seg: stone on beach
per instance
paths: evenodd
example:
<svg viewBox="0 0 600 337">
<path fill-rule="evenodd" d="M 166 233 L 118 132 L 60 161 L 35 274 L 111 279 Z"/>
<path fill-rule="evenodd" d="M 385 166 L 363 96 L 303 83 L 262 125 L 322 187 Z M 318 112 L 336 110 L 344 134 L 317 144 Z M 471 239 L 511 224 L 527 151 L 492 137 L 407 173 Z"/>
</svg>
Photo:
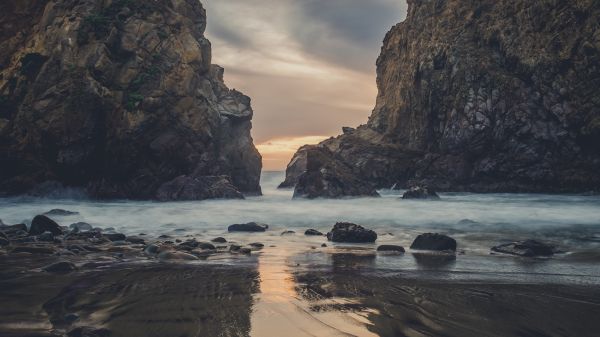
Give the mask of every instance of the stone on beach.
<svg viewBox="0 0 600 337">
<path fill-rule="evenodd" d="M 321 236 L 324 234 L 314 229 L 307 229 L 304 234 L 308 236 Z"/>
<path fill-rule="evenodd" d="M 32 236 L 39 235 L 47 231 L 55 235 L 63 235 L 63 230 L 56 222 L 44 215 L 36 215 L 32 221 L 30 230 L 29 231 L 29 235 Z"/>
<path fill-rule="evenodd" d="M 210 241 L 217 243 L 225 243 L 228 241 L 224 238 L 222 237 L 218 237 L 213 239 Z"/>
<path fill-rule="evenodd" d="M 397 245 L 380 245 L 377 249 L 378 252 L 399 252 L 404 253 L 405 251 L 404 247 Z"/>
<path fill-rule="evenodd" d="M 436 192 L 430 188 L 426 186 L 416 186 L 418 187 L 413 187 L 407 191 L 403 194 L 402 199 L 411 199 L 432 200 L 439 200 L 440 198 Z"/>
<path fill-rule="evenodd" d="M 376 241 L 377 235 L 374 231 L 366 229 L 359 225 L 351 223 L 341 222 L 337 222 L 334 226 L 332 230 L 326 235 L 329 241 L 337 242 L 360 243 L 371 243 Z"/>
<path fill-rule="evenodd" d="M 553 245 L 548 244 L 534 240 L 526 240 L 524 241 L 515 242 L 499 245 L 491 248 L 491 250 L 495 252 L 526 257 L 551 256 L 558 252 L 557 248 Z"/>
<path fill-rule="evenodd" d="M 456 241 L 452 238 L 448 236 L 436 233 L 426 233 L 418 236 L 413 242 L 410 247 L 411 249 L 420 250 L 443 251 L 456 251 L 457 245 Z"/>
<path fill-rule="evenodd" d="M 264 232 L 268 229 L 269 225 L 260 223 L 252 222 L 248 222 L 250 223 L 240 224 L 234 224 L 229 226 L 228 229 L 229 232 Z"/>
</svg>

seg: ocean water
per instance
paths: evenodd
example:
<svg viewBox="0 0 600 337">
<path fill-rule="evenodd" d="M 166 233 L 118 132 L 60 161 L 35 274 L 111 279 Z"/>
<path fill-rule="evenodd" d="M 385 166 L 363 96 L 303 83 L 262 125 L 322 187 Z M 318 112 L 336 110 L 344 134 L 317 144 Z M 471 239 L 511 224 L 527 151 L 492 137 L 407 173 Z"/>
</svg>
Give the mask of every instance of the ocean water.
<svg viewBox="0 0 600 337">
<path fill-rule="evenodd" d="M 53 217 L 62 225 L 83 221 L 100 228 L 111 228 L 129 235 L 143 233 L 149 235 L 193 236 L 208 239 L 219 235 L 243 243 L 259 241 L 269 246 L 285 247 L 286 261 L 280 259 L 280 253 L 261 256 L 265 262 L 272 258 L 273 263 L 297 263 L 331 264 L 332 248 L 337 253 L 344 249 L 373 250 L 370 245 L 330 245 L 327 252 L 319 246 L 327 240 L 323 237 L 304 237 L 304 229 L 313 228 L 325 233 L 338 221 L 354 222 L 376 231 L 379 236 L 377 244 L 400 244 L 407 248 L 418 234 L 426 232 L 438 232 L 450 235 L 458 241 L 459 255 L 456 260 L 430 263 L 411 258 L 381 257 L 368 265 L 380 269 L 424 270 L 488 273 L 496 273 L 495 278 L 502 278 L 511 273 L 588 276 L 600 281 L 600 196 L 527 194 L 495 194 L 441 193 L 441 201 L 409 201 L 400 199 L 402 191 L 383 190 L 380 198 L 358 198 L 338 200 L 292 200 L 293 190 L 277 190 L 277 186 L 284 178 L 284 172 L 265 172 L 262 177 L 263 197 L 250 197 L 245 200 L 221 200 L 163 203 L 144 201 L 96 201 L 80 199 L 0 198 L 0 218 L 7 224 L 24 222 L 29 223 L 34 216 L 55 208 L 77 211 L 78 215 Z M 559 255 L 549 263 L 529 263 L 522 259 L 497 257 L 490 262 L 490 248 L 497 244 L 529 238 L 552 242 L 568 253 Z M 227 233 L 227 225 L 252 221 L 270 224 L 269 232 L 251 235 Z M 294 230 L 296 235 L 280 236 L 285 230 Z"/>
</svg>

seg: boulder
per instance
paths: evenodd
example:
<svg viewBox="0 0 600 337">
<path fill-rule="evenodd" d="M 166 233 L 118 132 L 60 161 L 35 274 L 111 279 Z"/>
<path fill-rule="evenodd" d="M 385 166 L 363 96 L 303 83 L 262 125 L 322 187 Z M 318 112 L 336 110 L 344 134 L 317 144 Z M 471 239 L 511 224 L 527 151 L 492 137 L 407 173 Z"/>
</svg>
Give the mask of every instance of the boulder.
<svg viewBox="0 0 600 337">
<path fill-rule="evenodd" d="M 126 236 L 124 234 L 120 233 L 103 233 L 102 236 L 103 237 L 113 242 L 118 241 L 124 241 L 126 240 Z"/>
<path fill-rule="evenodd" d="M 44 214 L 44 215 L 59 216 L 64 216 L 75 215 L 79 214 L 79 212 L 75 212 L 62 209 L 53 209 L 45 213 Z"/>
<path fill-rule="evenodd" d="M 533 240 L 526 240 L 522 241 L 516 242 L 499 245 L 491 248 L 492 251 L 500 253 L 520 256 L 527 257 L 535 257 L 540 256 L 544 257 L 551 256 L 558 252 L 556 246 L 544 243 L 539 241 Z"/>
<path fill-rule="evenodd" d="M 39 235 L 47 231 L 55 235 L 63 235 L 63 230 L 56 222 L 44 215 L 37 215 L 32 221 L 30 230 L 29 231 L 29 235 L 32 236 Z"/>
<path fill-rule="evenodd" d="M 366 197 L 364 196 L 375 197 L 380 196 L 372 185 L 360 179 L 352 170 L 348 165 L 336 159 L 327 148 L 316 146 L 309 146 L 305 148 L 306 154 L 306 170 L 298 177 L 294 192 L 293 198 L 305 198 L 309 199 L 322 198 Z"/>
<path fill-rule="evenodd" d="M 411 249 L 418 250 L 446 251 L 456 251 L 457 245 L 456 241 L 452 238 L 448 236 L 436 233 L 426 233 L 418 236 L 413 242 L 410 247 Z"/>
<path fill-rule="evenodd" d="M 251 243 L 248 245 L 254 248 L 260 249 L 264 247 L 264 244 L 256 242 L 257 243 Z"/>
<path fill-rule="evenodd" d="M 210 241 L 217 243 L 225 243 L 228 241 L 224 238 L 222 237 L 218 237 L 213 239 Z"/>
<path fill-rule="evenodd" d="M 89 224 L 84 222 L 76 222 L 78 223 L 74 223 L 69 226 L 70 229 L 73 230 L 81 232 L 84 231 L 90 231 L 94 228 Z"/>
<path fill-rule="evenodd" d="M 340 222 L 335 224 L 333 228 L 327 235 L 327 240 L 335 242 L 360 243 L 371 243 L 376 241 L 377 235 L 374 231 L 366 229 L 361 226 L 356 224 L 343 222 Z"/>
<path fill-rule="evenodd" d="M 71 272 L 76 270 L 76 266 L 72 263 L 64 261 L 62 261 L 50 265 L 43 268 L 44 271 L 52 273 L 56 273 L 63 274 Z"/>
<path fill-rule="evenodd" d="M 307 229 L 304 234 L 308 236 L 321 236 L 324 234 L 314 229 Z"/>
<path fill-rule="evenodd" d="M 264 232 L 268 229 L 269 225 L 260 223 L 252 222 L 248 222 L 250 223 L 242 224 L 234 224 L 229 226 L 228 229 L 229 232 Z"/>
<path fill-rule="evenodd" d="M 413 187 L 407 191 L 403 194 L 402 199 L 420 199 L 439 200 L 440 198 L 438 194 L 435 191 L 428 187 L 424 186 L 416 186 L 418 187 Z"/>
<path fill-rule="evenodd" d="M 397 245 L 379 245 L 377 249 L 378 252 L 397 252 L 404 253 L 405 251 L 404 247 Z"/>
</svg>

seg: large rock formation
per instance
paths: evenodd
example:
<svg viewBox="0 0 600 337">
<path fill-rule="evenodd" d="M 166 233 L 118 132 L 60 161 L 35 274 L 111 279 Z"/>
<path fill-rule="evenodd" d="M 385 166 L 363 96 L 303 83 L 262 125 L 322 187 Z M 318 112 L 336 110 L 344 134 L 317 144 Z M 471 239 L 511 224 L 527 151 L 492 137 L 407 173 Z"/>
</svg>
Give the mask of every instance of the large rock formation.
<svg viewBox="0 0 600 337">
<path fill-rule="evenodd" d="M 496 191 L 575 192 L 600 190 L 600 31 L 597 26 L 600 19 L 600 7 L 595 0 L 509 1 L 410 0 L 407 20 L 395 26 L 386 36 L 377 65 L 377 83 L 379 91 L 376 106 L 367 124 L 319 144 L 332 152 L 334 159 L 345 162 L 357 177 L 379 187 L 427 185 L 440 190 Z M 288 172 L 302 172 L 301 151 L 291 162 Z M 289 174 L 286 185 L 292 185 L 298 181 Z"/>
<path fill-rule="evenodd" d="M 0 2 L 0 192 L 4 194 L 25 193 L 40 185 L 82 187 L 93 197 L 115 198 L 154 199 L 162 187 L 161 199 L 180 196 L 217 197 L 239 196 L 230 185 L 240 192 L 258 194 L 261 158 L 254 146 L 250 135 L 252 111 L 248 97 L 223 85 L 223 68 L 211 64 L 211 45 L 203 35 L 206 24 L 205 11 L 198 0 L 166 0 L 144 1 L 118 0 L 8 0 Z M 227 188 L 220 194 L 218 186 L 210 186 L 210 194 L 198 190 L 199 186 L 210 185 L 211 180 Z M 187 188 L 185 182 L 194 182 L 194 186 Z"/>
</svg>

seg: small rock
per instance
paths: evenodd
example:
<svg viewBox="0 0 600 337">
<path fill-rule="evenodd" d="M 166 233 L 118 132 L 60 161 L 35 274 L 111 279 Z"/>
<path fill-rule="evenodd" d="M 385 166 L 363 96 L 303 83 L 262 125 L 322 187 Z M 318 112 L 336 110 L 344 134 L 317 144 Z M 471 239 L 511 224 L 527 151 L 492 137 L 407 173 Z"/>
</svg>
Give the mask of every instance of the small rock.
<svg viewBox="0 0 600 337">
<path fill-rule="evenodd" d="M 382 252 L 399 252 L 404 253 L 405 251 L 404 247 L 397 245 L 380 245 L 377 249 L 377 251 Z"/>
<path fill-rule="evenodd" d="M 80 213 L 78 212 L 74 212 L 62 209 L 53 209 L 43 214 L 46 215 L 63 216 L 76 215 Z"/>
<path fill-rule="evenodd" d="M 63 230 L 56 222 L 44 215 L 38 215 L 32 220 L 31 227 L 29 233 L 30 236 L 34 236 L 39 235 L 47 231 L 55 235 L 63 235 Z"/>
<path fill-rule="evenodd" d="M 27 232 L 27 226 L 24 224 L 17 224 L 13 225 L 4 225 L 0 226 L 0 232 L 6 233 L 10 234 L 18 232 Z"/>
<path fill-rule="evenodd" d="M 184 261 L 193 260 L 198 260 L 198 257 L 194 256 L 194 255 L 182 252 L 165 251 L 158 254 L 158 258 L 161 260 L 186 260 Z"/>
<path fill-rule="evenodd" d="M 120 233 L 106 233 L 101 235 L 103 236 L 103 237 L 111 241 L 124 241 L 126 240 L 126 236 L 124 234 Z"/>
<path fill-rule="evenodd" d="M 320 246 L 324 248 L 327 247 L 327 244 L 324 243 Z"/>
<path fill-rule="evenodd" d="M 413 187 L 409 190 L 403 194 L 402 199 L 424 199 L 439 200 L 440 198 L 438 194 L 434 191 L 428 187 L 424 186 L 423 187 L 419 186 L 415 187 Z"/>
<path fill-rule="evenodd" d="M 43 268 L 44 271 L 52 273 L 58 273 L 62 274 L 69 273 L 75 270 L 76 270 L 76 266 L 72 263 L 64 261 L 60 261 L 62 262 L 55 263 L 50 265 Z"/>
<path fill-rule="evenodd" d="M 250 223 L 242 224 L 234 224 L 228 227 L 228 231 L 231 232 L 264 232 L 268 229 L 268 225 L 260 223 L 252 222 L 248 222 Z"/>
<path fill-rule="evenodd" d="M 78 223 L 74 223 L 69 226 L 72 230 L 83 231 L 92 231 L 93 227 L 89 224 L 84 222 L 76 222 Z"/>
<path fill-rule="evenodd" d="M 308 236 L 323 236 L 323 233 L 314 229 L 307 229 L 304 234 Z"/>
<path fill-rule="evenodd" d="M 162 235 L 160 235 L 159 238 L 163 239 L 167 239 L 171 238 L 171 236 L 164 234 Z"/>
<path fill-rule="evenodd" d="M 240 248 L 237 252 L 241 254 L 243 254 L 250 255 L 252 251 L 251 250 L 250 248 Z"/>
<path fill-rule="evenodd" d="M 285 231 L 281 233 L 281 236 L 287 235 L 291 235 L 295 234 L 295 231 L 287 230 L 289 231 Z"/>
<path fill-rule="evenodd" d="M 205 250 L 215 250 L 216 248 L 213 244 L 204 242 L 202 242 L 198 244 L 198 248 Z"/>
<path fill-rule="evenodd" d="M 54 242 L 54 236 L 51 232 L 47 231 L 37 236 L 37 240 L 39 241 L 50 242 Z"/>
<path fill-rule="evenodd" d="M 339 222 L 334 225 L 332 230 L 326 235 L 329 241 L 337 242 L 360 243 L 371 243 L 376 241 L 377 235 L 374 231 L 366 229 L 362 226 L 350 223 Z"/>
<path fill-rule="evenodd" d="M 251 243 L 248 245 L 255 248 L 259 248 L 259 249 L 264 247 L 264 244 L 256 242 L 255 243 Z"/>
<path fill-rule="evenodd" d="M 233 244 L 231 245 L 229 250 L 234 252 L 240 250 L 241 248 L 241 246 Z"/>
<path fill-rule="evenodd" d="M 224 238 L 222 237 L 218 237 L 213 239 L 210 241 L 217 243 L 225 243 L 228 241 Z"/>
<path fill-rule="evenodd" d="M 515 242 L 501 245 L 493 247 L 491 250 L 495 252 L 520 256 L 527 257 L 546 256 L 550 256 L 554 255 L 557 251 L 556 247 L 552 245 L 547 244 L 534 240 L 524 240 L 526 241 Z"/>
<path fill-rule="evenodd" d="M 130 237 L 126 237 L 125 241 L 135 244 L 145 244 L 145 240 L 141 238 L 134 236 L 128 236 Z"/>
<path fill-rule="evenodd" d="M 410 247 L 411 249 L 420 250 L 445 251 L 447 250 L 452 251 L 456 251 L 457 245 L 456 241 L 452 238 L 448 236 L 436 233 L 426 233 L 418 236 L 413 242 Z"/>
<path fill-rule="evenodd" d="M 150 244 L 144 248 L 144 252 L 149 255 L 154 255 L 158 254 L 159 250 L 159 246 L 158 246 L 154 244 Z"/>
</svg>

